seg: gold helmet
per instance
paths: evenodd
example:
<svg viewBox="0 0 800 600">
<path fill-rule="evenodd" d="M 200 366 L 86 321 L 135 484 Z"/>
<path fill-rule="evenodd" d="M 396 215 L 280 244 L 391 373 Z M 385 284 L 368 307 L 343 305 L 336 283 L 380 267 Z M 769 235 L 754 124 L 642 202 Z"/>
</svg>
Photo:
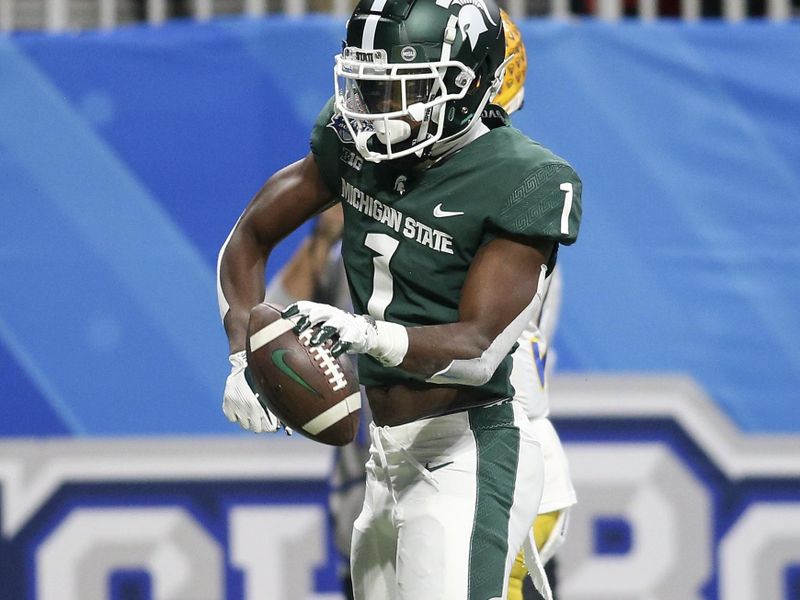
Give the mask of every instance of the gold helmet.
<svg viewBox="0 0 800 600">
<path fill-rule="evenodd" d="M 505 33 L 505 59 L 511 58 L 507 64 L 503 80 L 500 89 L 491 102 L 501 106 L 509 115 L 522 106 L 525 91 L 524 87 L 527 70 L 527 59 L 524 44 L 519 30 L 506 11 L 501 9 L 500 11 Z"/>
</svg>

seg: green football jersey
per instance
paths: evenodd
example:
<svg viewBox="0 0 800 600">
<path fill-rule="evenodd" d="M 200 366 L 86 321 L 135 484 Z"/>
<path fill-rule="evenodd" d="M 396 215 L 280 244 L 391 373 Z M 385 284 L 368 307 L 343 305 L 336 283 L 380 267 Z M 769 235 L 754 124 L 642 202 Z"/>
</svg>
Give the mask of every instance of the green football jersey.
<svg viewBox="0 0 800 600">
<path fill-rule="evenodd" d="M 331 100 L 322 111 L 312 133 L 311 146 L 322 175 L 329 187 L 338 193 L 344 209 L 343 257 L 355 312 L 408 326 L 436 325 L 456 322 L 462 287 L 471 264 L 479 248 L 498 235 L 506 233 L 553 240 L 559 244 L 571 244 L 576 240 L 581 216 L 581 180 L 567 162 L 505 123 L 490 130 L 435 167 L 424 170 L 413 169 L 399 170 L 390 163 L 371 163 L 360 157 L 341 118 L 334 115 Z M 368 355 L 360 355 L 358 366 L 361 383 L 368 386 L 385 386 L 425 378 L 402 369 L 384 367 Z M 511 352 L 481 390 L 488 397 L 504 398 L 514 395 L 510 380 Z"/>
</svg>

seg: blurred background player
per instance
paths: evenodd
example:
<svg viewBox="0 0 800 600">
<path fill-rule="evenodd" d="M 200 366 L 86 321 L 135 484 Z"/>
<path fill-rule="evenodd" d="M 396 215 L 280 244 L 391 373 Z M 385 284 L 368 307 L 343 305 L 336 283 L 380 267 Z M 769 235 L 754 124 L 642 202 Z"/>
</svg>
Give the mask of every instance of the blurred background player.
<svg viewBox="0 0 800 600">
<path fill-rule="evenodd" d="M 531 321 L 519 339 L 519 346 L 514 355 L 512 382 L 516 391 L 515 399 L 523 404 L 542 445 L 545 462 L 545 483 L 539 515 L 532 529 L 530 542 L 535 544 L 546 567 L 552 591 L 556 593 L 555 553 L 563 542 L 566 532 L 568 510 L 577 501 L 565 455 L 558 436 L 549 418 L 548 380 L 555 363 L 555 352 L 547 345 L 553 340 L 558 320 L 562 290 L 562 278 L 558 266 L 545 281 L 542 309 Z M 266 301 L 281 306 L 287 306 L 303 298 L 349 308 L 350 304 L 348 288 L 339 250 L 343 223 L 341 207 L 337 205 L 320 214 L 312 231 L 285 266 L 272 280 L 267 288 Z M 336 547 L 341 556 L 339 571 L 346 597 L 353 599 L 348 559 L 354 521 L 360 512 L 364 498 L 365 464 L 369 456 L 369 441 L 365 425 L 371 420 L 367 402 L 362 402 L 362 430 L 354 443 L 336 450 L 329 503 Z M 492 102 L 510 114 L 523 107 L 527 64 L 525 49 L 519 30 L 506 13 L 502 11 L 506 43 L 506 57 L 510 57 L 501 88 Z M 511 573 L 508 600 L 537 600 L 541 597 L 526 576 L 528 572 L 522 550 Z M 492 105 L 485 113 L 491 119 Z"/>
<path fill-rule="evenodd" d="M 518 340 L 519 346 L 514 355 L 514 367 L 511 379 L 515 389 L 515 400 L 524 404 L 537 438 L 542 445 L 545 467 L 545 481 L 537 519 L 531 532 L 532 540 L 545 567 L 553 594 L 557 597 L 557 576 L 555 554 L 564 542 L 567 530 L 569 509 L 577 502 L 576 493 L 571 480 L 567 459 L 558 435 L 549 418 L 549 399 L 548 382 L 554 369 L 556 353 L 549 345 L 554 338 L 559 316 L 563 285 L 560 267 L 556 267 L 553 273 L 546 281 L 542 309 L 538 317 L 532 320 Z M 527 568 L 521 551 L 510 574 L 509 600 L 537 600 L 541 597 L 526 576 Z"/>
<path fill-rule="evenodd" d="M 556 352 L 547 345 L 554 340 L 560 312 L 563 284 L 560 266 L 556 266 L 552 274 L 544 281 L 543 300 L 540 313 L 533 318 L 518 340 L 519 346 L 515 352 L 512 380 L 515 390 L 515 400 L 522 402 L 542 446 L 545 466 L 545 482 L 538 516 L 531 532 L 532 540 L 539 552 L 540 559 L 544 564 L 553 594 L 557 598 L 557 576 L 555 554 L 564 541 L 567 530 L 569 509 L 578 501 L 570 476 L 568 462 L 558 435 L 549 418 L 549 400 L 548 381 L 555 366 Z M 520 31 L 505 11 L 501 11 L 506 39 L 506 56 L 511 58 L 506 71 L 501 89 L 493 101 L 511 114 L 523 107 L 528 60 Z M 511 573 L 508 600 L 536 600 L 541 598 L 527 576 L 523 552 L 519 552 Z"/>
</svg>

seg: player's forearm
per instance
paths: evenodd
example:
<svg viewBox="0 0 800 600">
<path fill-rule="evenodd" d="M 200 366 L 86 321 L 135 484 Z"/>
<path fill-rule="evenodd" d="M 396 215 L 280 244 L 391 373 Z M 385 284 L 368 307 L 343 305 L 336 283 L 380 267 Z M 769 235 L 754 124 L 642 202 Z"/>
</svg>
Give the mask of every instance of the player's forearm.
<svg viewBox="0 0 800 600">
<path fill-rule="evenodd" d="M 548 242 L 539 245 L 498 238 L 484 246 L 473 261 L 459 304 L 459 322 L 430 326 L 408 327 L 363 316 L 349 316 L 326 305 L 313 306 L 309 302 L 295 309 L 308 324 L 325 324 L 328 336 L 338 331 L 341 346 L 351 352 L 369 354 L 386 367 L 399 367 L 423 376 L 430 382 L 438 384 L 480 386 L 489 381 L 541 304 L 541 296 L 537 291 L 542 289 L 547 270 L 545 264 L 552 245 Z"/>
<path fill-rule="evenodd" d="M 479 386 L 489 381 L 523 330 L 533 311 L 537 309 L 538 296 L 534 296 L 529 303 L 509 322 L 503 325 L 478 321 L 426 327 L 408 328 L 408 350 L 400 367 L 425 376 L 428 382 L 440 384 Z"/>
<path fill-rule="evenodd" d="M 541 296 L 536 292 L 542 289 L 546 271 L 545 265 L 552 246 L 550 242 L 539 243 L 509 238 L 497 238 L 481 248 L 474 259 L 462 290 L 459 306 L 460 321 L 454 324 L 409 331 L 409 345 L 407 359 L 411 368 L 426 375 L 429 383 L 479 386 L 489 381 L 541 303 Z"/>
<path fill-rule="evenodd" d="M 448 367 L 455 359 L 473 359 L 480 356 L 487 350 L 491 343 L 491 339 L 481 331 L 480 327 L 475 324 L 458 322 L 444 325 L 413 327 L 407 328 L 408 338 L 408 350 L 400 367 L 406 370 L 429 377 Z"/>
<path fill-rule="evenodd" d="M 507 284 L 487 291 L 481 278 L 473 280 L 466 288 L 468 293 L 462 300 L 460 310 L 463 320 L 452 324 L 408 329 L 408 348 L 400 367 L 425 375 L 431 383 L 466 385 L 482 385 L 489 380 L 541 305 L 541 296 L 537 291 L 543 289 L 546 270 L 541 260 L 536 262 L 539 276 L 537 280 L 531 268 L 519 270 L 519 276 L 509 276 Z M 498 273 L 499 268 L 492 271 Z"/>
</svg>

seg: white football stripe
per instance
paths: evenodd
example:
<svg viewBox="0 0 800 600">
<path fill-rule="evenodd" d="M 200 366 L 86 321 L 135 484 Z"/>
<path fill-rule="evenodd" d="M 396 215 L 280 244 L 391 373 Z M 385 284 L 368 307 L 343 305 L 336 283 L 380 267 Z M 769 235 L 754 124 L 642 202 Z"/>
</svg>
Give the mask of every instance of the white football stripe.
<svg viewBox="0 0 800 600">
<path fill-rule="evenodd" d="M 372 14 L 367 17 L 364 25 L 361 49 L 369 51 L 374 49 L 374 42 L 377 25 L 380 19 L 380 15 Z"/>
<path fill-rule="evenodd" d="M 360 392 L 355 392 L 338 403 L 311 420 L 302 427 L 306 432 L 312 435 L 316 435 L 336 423 L 361 407 L 361 396 Z"/>
<path fill-rule="evenodd" d="M 266 326 L 254 334 L 250 338 L 250 349 L 252 353 L 257 350 L 293 328 L 296 325 L 290 320 L 282 318 Z"/>
</svg>

